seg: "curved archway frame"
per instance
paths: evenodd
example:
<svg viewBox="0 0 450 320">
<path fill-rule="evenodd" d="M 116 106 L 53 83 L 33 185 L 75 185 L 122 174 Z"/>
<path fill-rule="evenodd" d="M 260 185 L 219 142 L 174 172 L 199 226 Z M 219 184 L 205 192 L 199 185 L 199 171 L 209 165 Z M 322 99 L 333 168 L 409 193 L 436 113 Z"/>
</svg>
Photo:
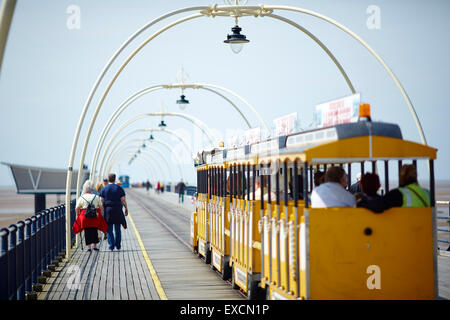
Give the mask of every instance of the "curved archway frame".
<svg viewBox="0 0 450 320">
<path fill-rule="evenodd" d="M 179 158 L 177 153 L 173 151 L 173 148 L 165 142 L 158 139 L 154 139 L 151 143 L 157 143 L 165 147 L 176 159 L 176 164 L 179 170 L 179 174 L 183 179 L 183 172 L 181 166 L 181 162 Z M 111 153 L 109 159 L 106 163 L 110 163 L 110 165 L 103 168 L 98 168 L 102 171 L 102 175 L 105 175 L 108 170 L 112 168 L 113 164 L 114 164 L 111 158 L 112 158 L 113 153 Z M 141 140 L 139 139 L 133 139 L 126 142 L 128 144 L 132 142 L 137 142 L 141 143 L 135 147 L 139 150 L 141 150 L 142 143 L 148 139 Z M 155 148 L 150 145 L 145 147 L 147 148 L 147 147 L 152 150 Z M 143 149 L 141 152 L 144 151 Z"/>
<path fill-rule="evenodd" d="M 160 113 L 155 113 L 141 114 L 134 117 L 125 122 L 113 135 L 110 139 L 107 145 L 106 149 L 108 149 L 112 143 L 122 131 L 124 129 L 128 126 L 134 122 L 147 117 L 160 116 L 170 116 L 179 117 L 191 122 L 195 126 L 201 130 L 203 134 L 207 136 L 211 144 L 215 144 L 212 139 L 216 139 L 215 138 L 209 128 L 202 122 L 198 118 L 182 113 L 178 113 L 158 112 Z M 100 167 L 104 167 L 103 166 L 105 160 L 106 152 L 104 152 L 102 158 L 100 162 Z M 96 166 L 90 170 L 94 170 L 92 172 L 96 172 Z M 94 174 L 91 175 L 94 177 Z"/>
<path fill-rule="evenodd" d="M 149 133 L 156 132 L 160 132 L 169 134 L 177 139 L 181 142 L 188 153 L 192 153 L 192 150 L 188 144 L 183 139 L 183 138 L 173 131 L 168 129 L 153 128 L 151 129 L 137 129 L 129 132 L 123 136 L 118 140 L 116 142 L 113 146 L 109 146 L 105 149 L 104 153 L 107 154 L 108 152 L 113 153 L 117 148 L 120 143 L 126 138 L 134 134 L 138 133 L 149 132 Z M 100 167 L 99 170 L 100 174 L 102 171 L 102 167 Z M 148 139 L 143 139 L 143 142 L 150 140 Z M 108 160 L 105 162 L 108 163 Z M 109 157 L 106 158 L 109 159 Z"/>
<path fill-rule="evenodd" d="M 256 6 L 218 6 L 217 4 L 206 7 L 192 7 L 176 10 L 156 18 L 133 34 L 114 54 L 103 69 L 96 81 L 83 108 L 74 137 L 70 156 L 66 182 L 66 256 L 70 258 L 70 196 L 70 188 L 72 180 L 73 164 L 77 145 L 82 125 L 91 101 L 101 81 L 112 64 L 121 52 L 138 36 L 144 31 L 158 22 L 175 15 L 191 11 L 197 11 L 201 12 L 178 20 L 161 29 L 139 46 L 122 65 L 108 86 L 102 97 L 91 122 L 91 127 L 88 132 L 88 141 L 99 110 L 117 77 L 125 67 L 141 49 L 155 37 L 174 26 L 183 22 L 202 16 L 207 16 L 211 17 L 220 16 L 237 17 L 247 16 L 262 17 L 267 16 L 275 10 L 279 10 L 292 11 L 309 15 L 320 19 L 332 24 L 347 33 L 365 47 L 379 62 L 387 72 L 399 89 L 413 117 L 417 127 L 423 144 L 427 144 L 424 133 L 412 103 L 398 79 L 380 56 L 363 40 L 352 31 L 336 21 L 326 16 L 310 10 L 295 7 L 285 6 L 268 6 L 264 5 Z M 84 162 L 85 151 L 82 157 Z"/>
<path fill-rule="evenodd" d="M 170 163 L 167 158 L 162 152 L 162 151 L 157 148 L 153 146 L 149 146 L 147 150 L 142 151 L 141 154 L 145 154 L 151 157 L 155 163 L 161 171 L 162 167 L 159 164 L 158 160 L 162 160 L 167 168 L 168 178 L 174 181 L 171 168 Z M 114 154 L 112 154 L 110 165 L 104 171 L 109 171 L 113 168 L 118 157 L 122 155 L 120 154 L 126 150 L 130 151 L 130 155 L 135 153 L 134 149 L 138 147 L 138 145 L 130 145 L 129 143 L 142 141 L 135 139 L 137 140 L 129 141 L 122 145 L 116 150 Z M 149 152 L 150 150 L 155 152 L 159 156 L 158 158 L 153 154 Z"/>
<path fill-rule="evenodd" d="M 145 95 L 161 89 L 179 89 L 184 90 L 189 88 L 192 89 L 202 89 L 214 93 L 225 100 L 232 105 L 233 108 L 238 112 L 245 122 L 248 128 L 252 128 L 250 122 L 239 107 L 229 99 L 218 91 L 216 90 L 222 90 L 235 97 L 249 107 L 254 114 L 258 117 L 261 118 L 256 109 L 243 98 L 232 90 L 217 85 L 205 83 L 194 83 L 192 84 L 164 84 L 151 86 L 135 93 L 124 101 L 113 113 L 105 125 L 98 140 L 91 165 L 91 177 L 94 173 L 92 168 L 96 167 L 98 159 L 98 154 L 103 146 L 105 140 L 112 126 L 123 111 L 135 101 Z M 262 124 L 268 130 L 270 129 L 264 121 Z"/>
</svg>

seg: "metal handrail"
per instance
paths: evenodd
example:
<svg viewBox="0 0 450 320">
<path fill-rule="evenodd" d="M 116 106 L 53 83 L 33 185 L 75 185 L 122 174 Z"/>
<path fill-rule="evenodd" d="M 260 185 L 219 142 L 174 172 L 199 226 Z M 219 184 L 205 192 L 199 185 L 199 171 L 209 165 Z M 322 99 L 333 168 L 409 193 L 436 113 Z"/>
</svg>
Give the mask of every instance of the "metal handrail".
<svg viewBox="0 0 450 320">
<path fill-rule="evenodd" d="M 436 201 L 436 205 L 447 206 L 448 206 L 448 216 L 436 216 L 436 219 L 443 219 L 450 220 L 450 201 Z M 448 229 L 438 228 L 437 227 L 437 231 L 441 232 L 445 232 L 450 233 L 450 224 L 449 227 Z M 450 244 L 450 240 L 438 239 L 437 240 L 438 242 Z M 448 222 L 450 223 L 450 221 Z"/>
<path fill-rule="evenodd" d="M 62 259 L 64 255 L 66 245 L 65 236 L 65 203 L 57 206 L 46 209 L 36 213 L 31 217 L 18 222 L 0 230 L 0 300 L 15 300 L 36 299 L 38 291 L 42 291 L 42 284 L 46 283 L 46 279 L 51 276 L 51 273 Z M 75 222 L 75 199 L 70 202 L 71 208 L 71 223 Z M 75 237 L 72 231 L 72 241 Z"/>
</svg>

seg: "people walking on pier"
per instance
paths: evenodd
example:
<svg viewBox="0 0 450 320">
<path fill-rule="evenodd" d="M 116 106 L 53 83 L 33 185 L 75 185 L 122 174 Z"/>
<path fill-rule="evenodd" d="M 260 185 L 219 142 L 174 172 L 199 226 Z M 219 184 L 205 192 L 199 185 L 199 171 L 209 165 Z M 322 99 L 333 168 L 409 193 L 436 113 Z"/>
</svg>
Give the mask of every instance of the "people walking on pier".
<svg viewBox="0 0 450 320">
<path fill-rule="evenodd" d="M 100 194 L 101 190 L 104 186 L 102 182 L 98 182 L 96 186 L 96 191 L 97 189 L 98 194 Z"/>
<path fill-rule="evenodd" d="M 178 202 L 184 203 L 184 195 L 186 188 L 186 186 L 182 178 L 179 183 L 177 185 L 177 191 L 179 195 L 179 199 Z"/>
<path fill-rule="evenodd" d="M 99 196 L 91 192 L 95 189 L 92 181 L 88 180 L 83 185 L 81 196 L 76 200 L 76 212 L 77 218 L 72 228 L 75 234 L 77 234 L 84 230 L 85 242 L 89 252 L 91 251 L 93 245 L 93 250 L 98 251 L 97 244 L 99 242 L 98 231 L 99 230 L 106 234 L 108 229 L 108 226 L 102 214 L 103 208 Z M 86 213 L 91 204 L 96 210 L 96 217 L 89 217 Z"/>
<path fill-rule="evenodd" d="M 108 185 L 103 188 L 100 193 L 101 200 L 105 209 L 104 212 L 105 219 L 108 225 L 107 236 L 109 248 L 112 252 L 116 247 L 117 251 L 121 249 L 121 226 L 126 227 L 126 222 L 125 218 L 128 214 L 128 210 L 125 193 L 124 189 L 115 183 L 116 179 L 116 175 L 112 173 L 108 175 Z M 125 206 L 125 214 L 123 211 L 122 206 Z"/>
</svg>

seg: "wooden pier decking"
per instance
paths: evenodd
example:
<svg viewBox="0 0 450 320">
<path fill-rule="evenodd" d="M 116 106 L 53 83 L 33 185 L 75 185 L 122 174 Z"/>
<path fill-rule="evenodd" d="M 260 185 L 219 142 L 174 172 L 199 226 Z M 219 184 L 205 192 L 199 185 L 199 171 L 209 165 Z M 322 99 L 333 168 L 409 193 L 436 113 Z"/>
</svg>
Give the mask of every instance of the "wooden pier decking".
<svg viewBox="0 0 450 320">
<path fill-rule="evenodd" d="M 138 191 L 127 191 L 127 200 L 129 209 L 128 228 L 122 230 L 122 250 L 110 252 L 106 240 L 101 241 L 98 251 L 87 252 L 83 243 L 84 250 L 77 248 L 73 250 L 71 261 L 59 266 L 37 297 L 42 300 L 157 300 L 162 299 L 223 300 L 241 300 L 245 298 L 225 282 L 200 259 L 189 250 L 185 243 L 189 243 L 189 221 L 190 211 L 180 205 L 170 203 L 155 196 L 150 196 Z M 179 238 L 174 237 L 175 231 Z M 173 232 L 169 231 L 167 227 L 171 228 Z"/>
</svg>

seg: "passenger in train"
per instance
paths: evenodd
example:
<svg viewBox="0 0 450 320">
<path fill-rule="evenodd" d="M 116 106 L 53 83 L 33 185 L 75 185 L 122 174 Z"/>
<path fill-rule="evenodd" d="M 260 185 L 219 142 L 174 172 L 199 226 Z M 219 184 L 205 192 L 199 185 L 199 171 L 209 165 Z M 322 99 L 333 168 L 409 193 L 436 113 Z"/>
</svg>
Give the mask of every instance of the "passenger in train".
<svg viewBox="0 0 450 320">
<path fill-rule="evenodd" d="M 255 199 L 253 199 L 253 192 L 250 192 L 250 199 L 253 200 L 261 200 L 261 176 L 257 176 L 255 180 Z M 263 176 L 263 182 L 264 188 L 263 192 L 264 194 L 263 198 L 266 202 L 267 201 L 269 196 L 267 191 L 266 182 L 266 176 Z M 276 198 L 275 192 L 271 191 L 271 199 L 273 202 Z"/>
<path fill-rule="evenodd" d="M 325 183 L 324 183 L 313 189 L 311 196 L 311 208 L 336 207 L 355 207 L 356 205 L 355 197 L 350 192 L 346 191 L 347 183 L 347 175 L 344 169 L 339 166 L 335 166 L 328 169 L 325 175 Z"/>
<path fill-rule="evenodd" d="M 361 186 L 361 173 L 359 172 L 356 176 L 356 182 L 349 187 L 348 191 L 353 194 L 354 194 L 358 193 L 363 192 Z"/>
<path fill-rule="evenodd" d="M 319 170 L 314 173 L 314 187 L 318 187 L 321 184 L 325 182 L 325 174 L 324 172 Z"/>
<path fill-rule="evenodd" d="M 382 201 L 384 210 L 394 207 L 426 207 L 430 206 L 430 198 L 429 191 L 419 186 L 417 176 L 417 171 L 414 165 L 405 164 L 401 168 L 399 180 L 399 187 L 390 191 L 384 196 Z"/>
<path fill-rule="evenodd" d="M 301 175 L 298 175 L 297 186 L 297 199 L 299 200 L 303 200 L 303 175 L 299 174 Z M 290 200 L 294 200 L 293 183 L 292 179 L 290 182 L 289 180 L 289 198 Z"/>
<path fill-rule="evenodd" d="M 383 210 L 382 203 L 382 198 L 377 192 L 381 185 L 380 180 L 378 175 L 374 173 L 367 173 L 362 176 L 360 183 L 362 192 L 355 194 L 357 203 L 357 207 L 361 207 L 366 208 L 380 214 Z"/>
</svg>

